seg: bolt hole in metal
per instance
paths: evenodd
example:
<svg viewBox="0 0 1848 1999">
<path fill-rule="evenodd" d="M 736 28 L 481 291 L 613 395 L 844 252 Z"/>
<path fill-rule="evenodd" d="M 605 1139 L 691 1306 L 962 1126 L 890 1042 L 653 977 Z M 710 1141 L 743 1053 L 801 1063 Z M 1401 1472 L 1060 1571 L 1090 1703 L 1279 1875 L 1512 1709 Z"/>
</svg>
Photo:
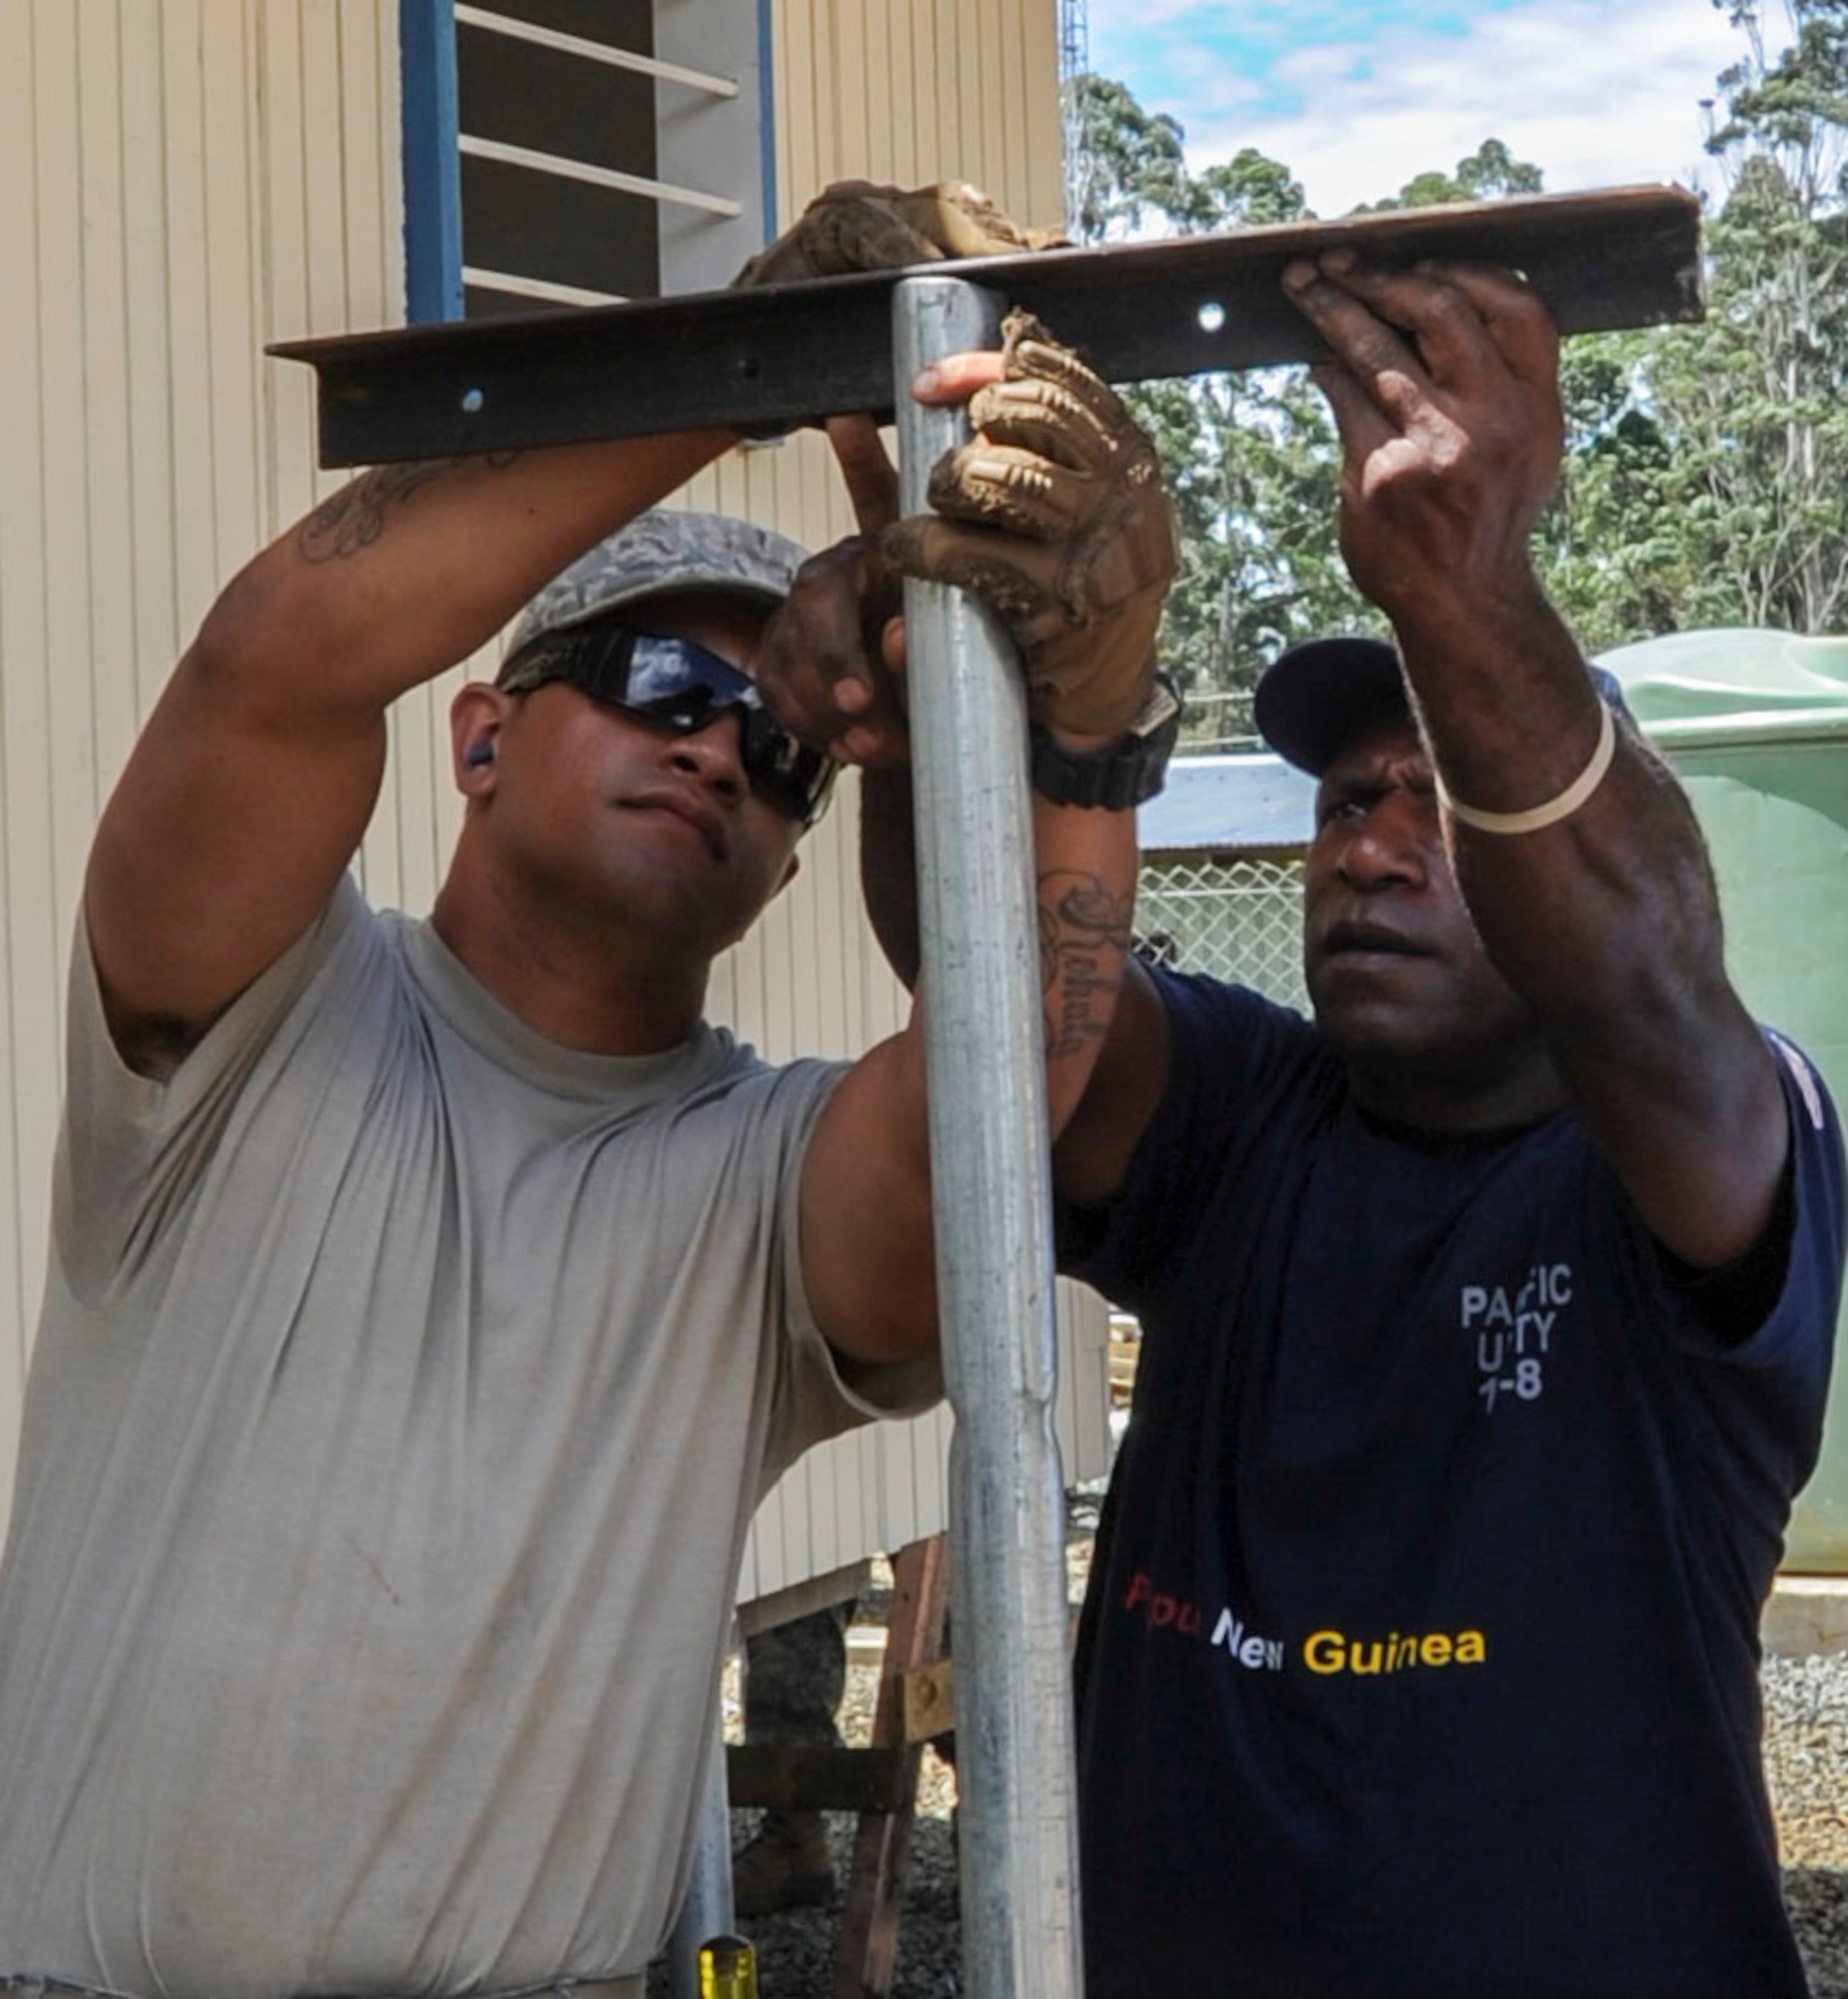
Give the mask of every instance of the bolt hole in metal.
<svg viewBox="0 0 1848 1999">
<path fill-rule="evenodd" d="M 485 393 L 479 388 L 471 388 L 462 395 L 460 407 L 465 414 L 473 416 L 478 414 L 484 409 L 486 401 Z"/>
<path fill-rule="evenodd" d="M 1201 329 L 1209 334 L 1219 332 L 1225 324 L 1226 314 L 1223 304 L 1216 301 L 1209 301 L 1200 305 L 1197 312 L 1197 322 Z"/>
</svg>

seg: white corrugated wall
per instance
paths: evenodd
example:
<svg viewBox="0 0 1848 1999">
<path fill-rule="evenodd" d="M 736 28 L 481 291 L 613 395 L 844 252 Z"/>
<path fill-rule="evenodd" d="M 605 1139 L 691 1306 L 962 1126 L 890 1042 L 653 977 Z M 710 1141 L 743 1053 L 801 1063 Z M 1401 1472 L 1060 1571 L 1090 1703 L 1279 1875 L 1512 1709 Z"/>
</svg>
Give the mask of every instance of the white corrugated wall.
<svg viewBox="0 0 1848 1999">
<path fill-rule="evenodd" d="M 9 1490 L 22 1371 L 42 1280 L 48 1173 L 60 1069 L 63 969 L 90 829 L 142 718 L 219 582 L 312 497 L 308 384 L 262 361 L 262 344 L 279 328 L 334 330 L 398 316 L 396 7 L 378 0 L 299 0 L 271 7 L 234 0 L 6 0 L 0 23 L 0 933 L 5 942 L 0 1020 L 8 1057 L 0 1082 L 0 1485 Z"/>
<path fill-rule="evenodd" d="M 334 483 L 313 466 L 312 380 L 306 370 L 264 359 L 267 341 L 392 325 L 403 319 L 397 0 L 4 0 L 0 24 L 0 1495 L 10 1489 L 21 1389 L 43 1271 L 48 1180 L 59 1089 L 63 973 L 90 829 L 146 711 L 222 580 Z M 777 181 L 786 217 L 826 180 L 854 176 L 911 183 L 955 174 L 979 181 L 1016 215 L 1056 220 L 1059 179 L 1053 0 L 778 0 L 774 46 Z M 873 951 L 858 914 L 851 798 L 812 841 L 803 878 L 715 979 L 714 1009 L 774 1055 L 851 1052 L 899 1023 L 903 999 Z M 746 1562 L 744 1594 L 770 1591 L 942 1525 L 942 1421 L 936 1418 L 844 1440 L 799 1465 L 768 1502 Z M 362 859 L 374 899 L 423 910 L 435 894 L 454 825 L 444 728 L 447 685 L 400 704 L 390 778 Z M 815 439 L 732 458 L 689 497 L 772 522 L 815 546 L 852 529 L 823 453 Z M 1073 1475 L 1101 1468 L 1103 1315 L 1069 1308 L 1062 1430 Z"/>
</svg>

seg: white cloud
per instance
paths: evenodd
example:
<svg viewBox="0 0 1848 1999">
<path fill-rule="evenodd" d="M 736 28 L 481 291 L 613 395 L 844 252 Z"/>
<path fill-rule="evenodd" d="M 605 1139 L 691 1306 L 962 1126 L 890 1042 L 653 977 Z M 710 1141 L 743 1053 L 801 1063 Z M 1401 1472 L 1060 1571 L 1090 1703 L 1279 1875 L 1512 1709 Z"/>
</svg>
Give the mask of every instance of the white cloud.
<svg viewBox="0 0 1848 1999">
<path fill-rule="evenodd" d="M 1234 46 L 1201 38 L 1198 10 L 1169 0 L 1137 0 L 1138 36 L 1154 87 L 1144 93 L 1132 71 L 1122 77 L 1149 108 L 1172 112 L 1186 128 L 1189 157 L 1200 166 L 1252 145 L 1290 167 L 1316 211 L 1328 216 L 1392 192 L 1421 169 L 1448 169 L 1491 135 L 1543 169 L 1548 191 L 1694 178 L 1702 169 L 1700 99 L 1711 96 L 1718 71 L 1743 53 L 1743 41 L 1705 0 L 1546 0 L 1481 13 L 1463 35 L 1443 35 L 1397 21 L 1376 35 L 1291 49 L 1277 56 L 1265 90 Z"/>
</svg>

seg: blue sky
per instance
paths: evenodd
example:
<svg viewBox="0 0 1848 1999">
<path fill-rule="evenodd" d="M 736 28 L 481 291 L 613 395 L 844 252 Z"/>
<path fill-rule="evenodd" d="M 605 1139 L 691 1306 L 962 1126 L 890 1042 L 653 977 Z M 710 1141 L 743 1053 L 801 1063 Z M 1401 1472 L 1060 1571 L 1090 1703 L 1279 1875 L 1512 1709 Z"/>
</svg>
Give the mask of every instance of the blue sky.
<svg viewBox="0 0 1848 1999">
<path fill-rule="evenodd" d="M 1324 216 L 1391 192 L 1422 168 L 1450 168 L 1490 135 L 1543 168 L 1548 191 L 1670 180 L 1691 184 L 1702 169 L 1700 101 L 1745 44 L 1707 0 L 1088 0 L 1090 67 L 1127 84 L 1145 107 L 1180 119 L 1194 165 L 1222 160 L 1249 143 L 1289 166 Z M 1782 8 L 1771 0 L 1772 46 L 1781 46 Z"/>
</svg>

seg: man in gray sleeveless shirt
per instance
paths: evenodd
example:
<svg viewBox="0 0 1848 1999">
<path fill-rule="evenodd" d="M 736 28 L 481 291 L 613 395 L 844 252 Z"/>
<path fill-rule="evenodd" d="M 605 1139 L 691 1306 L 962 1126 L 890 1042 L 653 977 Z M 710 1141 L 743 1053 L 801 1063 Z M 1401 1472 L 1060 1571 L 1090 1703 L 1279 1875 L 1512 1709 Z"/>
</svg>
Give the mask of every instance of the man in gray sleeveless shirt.
<svg viewBox="0 0 1848 1999">
<path fill-rule="evenodd" d="M 919 1022 L 853 1063 L 768 1066 L 702 1018 L 709 968 L 796 872 L 799 838 L 825 803 L 829 762 L 778 728 L 751 678 L 761 657 L 809 672 L 819 627 L 781 612 L 801 551 L 742 522 L 648 510 L 737 441 L 720 431 L 372 472 L 261 553 L 219 597 L 148 722 L 98 828 L 76 941 L 50 1266 L 0 1598 L 0 1993 L 73 1990 L 193 1999 L 639 1991 L 682 1895 L 741 1541 L 761 1492 L 807 1445 L 873 1413 L 916 1410 L 936 1392 L 928 1185 Z M 1054 752 L 1081 763 L 1121 734 L 1096 702 L 1142 703 L 1171 535 L 1157 484 L 1032 540 L 983 529 L 998 567 L 1092 551 L 1108 579 L 1028 646 L 1103 661 L 1074 712 L 1059 658 L 1034 675 L 1034 714 Z M 372 911 L 348 872 L 380 791 L 392 702 L 481 648 L 527 603 L 497 682 L 467 685 L 452 705 L 453 773 L 465 816 L 431 919 Z M 1134 871 L 1131 813 L 1038 805 L 1040 868 L 1083 883 L 1083 935 L 1049 957 L 1048 1013 L 1068 1026 L 1047 1058 L 1054 1121 L 1080 1094 L 1109 1012 Z M 932 401 L 1061 392 L 1010 448 L 1032 471 L 1140 445 L 1099 384 L 1056 359 L 960 356 L 938 371 Z M 865 425 L 838 440 L 857 496 L 887 493 L 887 467 Z M 945 573 L 936 546 L 898 552 L 920 574 Z"/>
</svg>

